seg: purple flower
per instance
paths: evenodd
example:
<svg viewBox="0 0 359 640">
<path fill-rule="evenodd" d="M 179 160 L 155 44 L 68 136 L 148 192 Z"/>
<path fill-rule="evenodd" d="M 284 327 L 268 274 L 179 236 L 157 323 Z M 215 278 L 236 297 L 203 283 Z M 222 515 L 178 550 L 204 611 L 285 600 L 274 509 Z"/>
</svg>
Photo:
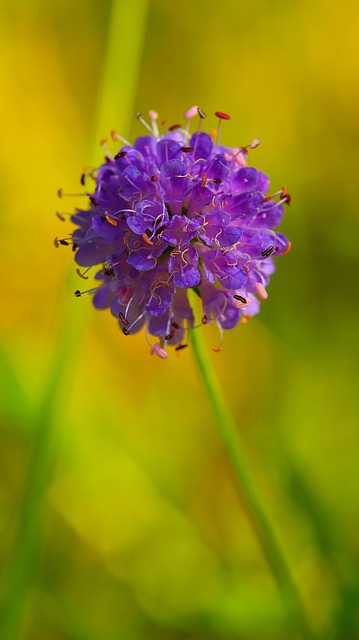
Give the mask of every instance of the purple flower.
<svg viewBox="0 0 359 640">
<path fill-rule="evenodd" d="M 265 174 L 247 165 L 247 156 L 259 143 L 258 139 L 248 146 L 234 149 L 222 146 L 205 132 L 189 133 L 190 119 L 198 112 L 201 124 L 205 114 L 193 107 L 185 115 L 186 127 L 174 126 L 159 136 L 156 112 L 150 111 L 151 127 L 138 116 L 152 134 L 139 137 L 132 146 L 126 143 L 113 157 L 106 148 L 106 162 L 90 174 L 95 180 L 95 191 L 89 195 L 89 209 L 76 211 L 71 220 L 77 227 L 71 236 L 77 264 L 82 267 L 100 267 L 95 276 L 98 286 L 88 291 L 94 292 L 94 305 L 98 308 L 110 308 L 125 335 L 136 333 L 145 325 L 147 340 L 151 334 L 159 340 L 151 345 L 151 353 L 166 359 L 166 344 L 177 345 L 177 349 L 183 349 L 186 331 L 194 328 L 194 315 L 187 296 L 187 290 L 192 288 L 201 300 L 203 312 L 202 323 L 216 322 L 220 331 L 230 329 L 259 311 L 259 301 L 267 297 L 266 287 L 274 270 L 273 258 L 289 251 L 291 245 L 284 235 L 273 230 L 281 223 L 284 202 L 289 204 L 290 198 L 285 187 L 272 195 L 268 195 L 269 181 Z M 230 116 L 217 112 L 220 120 L 228 120 Z M 113 139 L 122 139 L 113 132 Z"/>
</svg>

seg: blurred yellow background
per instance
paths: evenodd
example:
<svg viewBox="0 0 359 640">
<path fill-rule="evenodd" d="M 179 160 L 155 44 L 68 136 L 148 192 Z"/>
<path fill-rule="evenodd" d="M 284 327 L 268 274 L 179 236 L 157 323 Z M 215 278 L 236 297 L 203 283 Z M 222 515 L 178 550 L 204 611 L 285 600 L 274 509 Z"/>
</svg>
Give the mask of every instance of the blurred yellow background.
<svg viewBox="0 0 359 640">
<path fill-rule="evenodd" d="M 99 119 L 98 106 L 112 3 L 95 0 L 17 0 L 0 6 L 1 255 L 2 259 L 0 374 L 2 380 L 0 450 L 0 593 L 4 640 L 154 640 L 201 639 L 290 640 L 296 637 L 284 615 L 281 598 L 250 527 L 189 349 L 162 361 L 150 357 L 143 333 L 126 339 L 109 313 L 94 311 L 90 298 L 75 299 L 67 280 L 74 269 L 72 252 L 54 248 L 53 237 L 64 235 L 71 226 L 55 217 L 55 210 L 72 211 L 82 200 L 57 200 L 56 190 L 79 191 L 82 168 L 102 159 L 101 147 L 93 159 L 93 137 L 106 137 L 112 127 L 131 140 L 144 133 L 133 113 L 155 108 L 162 117 L 177 123 L 191 104 L 200 104 L 215 128 L 214 110 L 228 112 L 232 118 L 221 131 L 224 144 L 241 147 L 257 136 L 263 141 L 252 157 L 254 165 L 269 174 L 274 190 L 287 183 L 292 199 L 281 229 L 293 241 L 292 253 L 279 261 L 259 318 L 226 333 L 222 352 L 210 354 L 242 436 L 265 504 L 297 581 L 312 625 L 325 639 L 352 640 L 359 638 L 358 451 L 358 208 L 357 204 L 359 73 L 359 10 L 355 0 L 340 4 L 334 0 L 188 2 L 117 0 L 122 17 L 118 38 L 121 72 L 111 79 L 116 110 L 109 108 Z M 55 407 L 46 409 L 58 355 L 67 350 Z M 216 338 L 208 326 L 208 350 Z"/>
</svg>

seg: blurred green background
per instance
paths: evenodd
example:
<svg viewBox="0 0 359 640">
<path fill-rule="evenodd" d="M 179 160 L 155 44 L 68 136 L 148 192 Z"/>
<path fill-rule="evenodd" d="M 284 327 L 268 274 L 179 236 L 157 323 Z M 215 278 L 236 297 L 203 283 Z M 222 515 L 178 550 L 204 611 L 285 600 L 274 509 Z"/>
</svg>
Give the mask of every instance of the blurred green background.
<svg viewBox="0 0 359 640">
<path fill-rule="evenodd" d="M 256 167 L 271 175 L 273 190 L 287 184 L 292 200 L 281 229 L 292 239 L 293 252 L 279 261 L 259 318 L 226 334 L 221 354 L 210 351 L 217 338 L 206 326 L 210 354 L 236 419 L 260 492 L 298 584 L 312 627 L 325 639 L 352 640 L 359 638 L 359 529 L 358 332 L 358 209 L 357 204 L 359 73 L 359 12 L 357 2 L 268 0 L 176 3 L 163 0 L 117 0 L 121 26 L 115 25 L 119 59 L 116 75 L 109 71 L 114 100 L 98 113 L 111 11 L 110 0 L 15 0 L 0 7 L 1 255 L 3 264 L 0 360 L 1 393 L 0 496 L 0 640 L 165 640 L 190 639 L 287 640 L 297 638 L 284 614 L 282 600 L 252 531 L 189 349 L 162 361 L 150 357 L 143 333 L 125 340 L 111 314 L 93 311 L 90 298 L 75 299 L 67 279 L 74 270 L 70 251 L 54 249 L 52 239 L 70 228 L 53 214 L 56 209 L 71 211 L 81 200 L 57 201 L 56 188 L 77 191 L 83 166 L 101 161 L 101 149 L 92 141 L 105 137 L 112 127 L 131 140 L 143 132 L 133 113 L 152 109 L 176 123 L 188 107 L 198 103 L 208 115 L 208 127 L 217 126 L 212 112 L 222 109 L 233 117 L 221 131 L 224 144 L 242 146 L 258 136 L 263 142 L 251 157 Z"/>
</svg>

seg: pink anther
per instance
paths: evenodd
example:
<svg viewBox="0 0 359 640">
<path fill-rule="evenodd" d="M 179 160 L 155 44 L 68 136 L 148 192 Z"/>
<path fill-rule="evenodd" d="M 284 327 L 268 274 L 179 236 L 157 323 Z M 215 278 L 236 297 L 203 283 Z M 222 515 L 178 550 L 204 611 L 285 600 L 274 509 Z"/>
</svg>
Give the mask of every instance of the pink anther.
<svg viewBox="0 0 359 640">
<path fill-rule="evenodd" d="M 259 146 L 260 142 L 261 142 L 259 138 L 254 138 L 250 145 L 249 145 L 251 149 L 254 149 Z"/>
<path fill-rule="evenodd" d="M 151 348 L 150 353 L 152 355 L 156 355 L 162 359 L 167 359 L 168 357 L 168 355 L 165 350 L 161 347 L 159 343 L 155 343 Z"/>
<path fill-rule="evenodd" d="M 150 121 L 157 120 L 158 116 L 158 113 L 156 111 L 152 110 L 150 110 L 149 113 L 149 118 L 152 120 Z"/>
<path fill-rule="evenodd" d="M 190 119 L 197 115 L 198 113 L 198 106 L 193 106 L 185 112 L 184 117 L 184 118 L 189 119 Z"/>
<path fill-rule="evenodd" d="M 256 283 L 255 286 L 256 292 L 261 299 L 263 300 L 268 298 L 268 295 L 262 283 Z"/>
</svg>

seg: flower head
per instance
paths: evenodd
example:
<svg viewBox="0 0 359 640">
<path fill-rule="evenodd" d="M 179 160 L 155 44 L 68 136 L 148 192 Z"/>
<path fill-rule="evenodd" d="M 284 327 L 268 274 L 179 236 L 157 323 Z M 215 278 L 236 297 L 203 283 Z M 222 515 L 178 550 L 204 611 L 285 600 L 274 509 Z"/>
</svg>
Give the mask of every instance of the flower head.
<svg viewBox="0 0 359 640">
<path fill-rule="evenodd" d="M 281 223 L 284 205 L 291 199 L 284 188 L 272 195 L 268 195 L 269 181 L 265 174 L 248 165 L 248 153 L 260 143 L 256 138 L 248 147 L 228 148 L 219 144 L 219 127 L 217 140 L 199 129 L 191 135 L 188 130 L 191 118 L 198 113 L 201 125 L 205 115 L 197 106 L 186 111 L 187 126 L 174 125 L 159 136 L 156 112 L 149 111 L 151 126 L 137 114 L 150 133 L 136 139 L 132 147 L 126 140 L 114 157 L 106 150 L 106 162 L 90 174 L 95 180 L 95 191 L 89 195 L 89 209 L 76 211 L 71 220 L 77 227 L 72 236 L 78 267 L 101 266 L 95 276 L 99 286 L 89 291 L 94 292 L 93 302 L 96 308 L 110 308 L 125 335 L 136 333 L 145 325 L 147 338 L 153 336 L 158 339 L 151 347 L 151 353 L 166 359 L 166 344 L 183 348 L 186 331 L 194 327 L 194 315 L 186 292 L 192 288 L 201 299 L 203 310 L 202 324 L 215 321 L 220 329 L 231 329 L 259 311 L 259 300 L 267 298 L 266 287 L 274 270 L 273 258 L 288 252 L 290 244 L 284 235 L 273 230 Z M 220 121 L 230 119 L 226 114 L 215 112 Z M 112 131 L 113 140 L 122 139 Z"/>
</svg>

